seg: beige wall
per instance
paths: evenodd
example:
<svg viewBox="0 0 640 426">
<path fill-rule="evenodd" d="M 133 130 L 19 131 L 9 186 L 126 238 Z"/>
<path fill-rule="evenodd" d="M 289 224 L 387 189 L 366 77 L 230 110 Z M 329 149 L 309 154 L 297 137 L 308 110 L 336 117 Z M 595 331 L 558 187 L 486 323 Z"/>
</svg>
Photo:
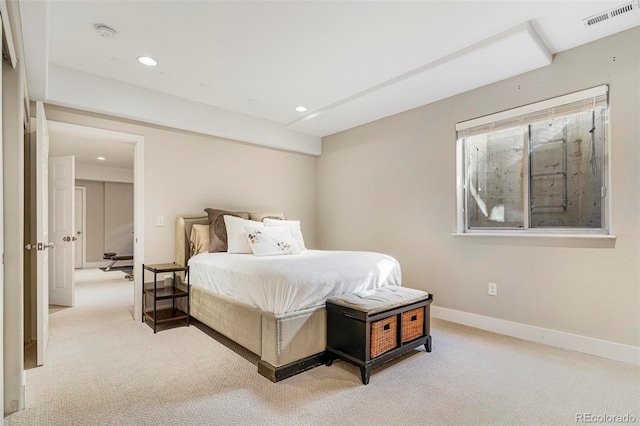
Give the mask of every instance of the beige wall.
<svg viewBox="0 0 640 426">
<path fill-rule="evenodd" d="M 85 214 L 86 226 L 86 262 L 99 262 L 103 261 L 103 255 L 105 251 L 105 244 L 104 217 L 105 213 L 104 196 L 104 182 L 100 182 L 80 180 L 76 180 L 75 185 L 86 188 L 86 210 Z"/>
<path fill-rule="evenodd" d="M 133 184 L 125 183 L 92 181 L 76 179 L 76 186 L 86 187 L 86 262 L 103 262 L 103 255 L 107 252 L 114 252 L 121 255 L 133 254 Z"/>
<path fill-rule="evenodd" d="M 133 203 L 134 199 L 133 184 L 112 182 L 105 182 L 104 187 L 104 205 L 105 209 L 104 214 L 104 228 L 105 252 L 114 252 L 120 255 L 126 255 L 133 254 L 133 250 L 134 208 Z"/>
<path fill-rule="evenodd" d="M 191 133 L 47 105 L 47 119 L 144 136 L 145 214 L 145 263 L 173 262 L 175 219 L 177 215 L 194 214 L 204 214 L 204 208 L 209 207 L 255 211 L 284 211 L 288 218 L 301 220 L 305 239 L 310 247 L 315 247 L 315 203 L 316 157 L 255 146 L 225 139 Z M 165 215 L 165 227 L 155 227 L 157 215 Z"/>
<path fill-rule="evenodd" d="M 640 29 L 636 28 L 557 55 L 550 66 L 331 136 L 323 139 L 323 153 L 318 159 L 317 192 L 317 230 L 319 247 L 329 249 L 357 249 L 382 251 L 397 257 L 402 266 L 404 285 L 433 292 L 437 306 L 640 347 L 640 234 L 639 184 L 640 142 Z M 581 240 L 490 237 L 455 237 L 450 234 L 456 230 L 455 165 L 455 123 L 603 84 L 610 84 L 610 97 L 612 229 L 617 236 L 615 245 L 593 240 Z M 487 282 L 499 283 L 498 297 L 487 296 Z"/>
</svg>

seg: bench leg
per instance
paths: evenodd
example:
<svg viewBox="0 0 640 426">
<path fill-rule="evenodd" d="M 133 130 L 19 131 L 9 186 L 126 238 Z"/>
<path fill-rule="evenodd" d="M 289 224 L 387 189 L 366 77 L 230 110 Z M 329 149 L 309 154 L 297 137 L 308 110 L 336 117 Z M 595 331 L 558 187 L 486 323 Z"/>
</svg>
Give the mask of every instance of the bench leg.
<svg viewBox="0 0 640 426">
<path fill-rule="evenodd" d="M 334 360 L 334 354 L 327 352 L 326 357 L 325 365 L 327 366 L 331 366 Z"/>
<path fill-rule="evenodd" d="M 431 336 L 428 336 L 426 341 L 424 345 L 426 352 L 431 352 L 432 350 L 432 340 Z"/>
<path fill-rule="evenodd" d="M 371 366 L 362 366 L 360 367 L 362 382 L 366 386 L 369 382 L 371 370 Z"/>
</svg>

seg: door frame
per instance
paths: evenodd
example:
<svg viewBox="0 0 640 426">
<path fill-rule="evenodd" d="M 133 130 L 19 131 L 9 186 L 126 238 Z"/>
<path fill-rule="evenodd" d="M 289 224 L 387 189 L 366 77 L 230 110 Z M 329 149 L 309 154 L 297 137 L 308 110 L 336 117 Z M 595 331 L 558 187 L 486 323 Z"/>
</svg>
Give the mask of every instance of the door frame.
<svg viewBox="0 0 640 426">
<path fill-rule="evenodd" d="M 82 204 L 81 208 L 82 212 L 82 228 L 81 233 L 82 246 L 81 261 L 81 265 L 80 269 L 83 269 L 86 263 L 86 202 L 86 186 L 74 186 L 74 190 L 80 190 L 82 193 Z M 76 231 L 76 236 L 77 234 L 77 228 Z"/>
<path fill-rule="evenodd" d="M 109 130 L 56 121 L 48 120 L 49 128 L 59 130 L 98 136 L 105 137 L 117 142 L 129 143 L 134 145 L 134 251 L 134 270 L 133 319 L 136 321 L 141 321 L 142 311 L 142 277 L 140 273 L 135 273 L 142 271 L 142 265 L 144 262 L 144 230 L 144 136 Z"/>
<path fill-rule="evenodd" d="M 50 151 L 48 125 L 43 102 L 36 100 L 35 129 L 35 168 L 33 172 L 36 177 L 35 188 L 35 219 L 34 240 L 39 248 L 41 243 L 45 246 L 36 252 L 35 274 L 36 282 L 36 320 L 37 328 L 36 339 L 37 343 L 36 352 L 36 366 L 44 365 L 48 345 L 49 329 L 49 308 L 50 304 L 49 287 L 51 258 L 49 249 L 54 247 L 49 245 L 50 241 L 49 224 L 49 184 L 48 180 L 49 174 L 48 162 Z"/>
<path fill-rule="evenodd" d="M 3 92 L 2 88 L 3 84 L 3 75 L 2 58 L 0 58 L 0 254 L 2 257 L 0 264 L 0 291 L 2 295 L 0 299 L 0 357 L 3 361 L 3 367 L 0 371 L 0 380 L 3 384 L 2 389 L 0 389 L 0 401 L 2 401 L 3 412 L 6 413 L 4 396 L 4 361 L 5 357 L 4 352 L 4 276 L 4 197 L 4 160 L 3 153 L 4 149 L 3 122 Z M 2 43 L 6 37 L 11 37 L 11 32 L 4 29 L 3 24 L 5 16 L 6 6 L 4 0 L 0 0 L 0 43 Z M 9 51 L 9 56 L 15 60 L 14 44 L 7 41 Z M 0 423 L 4 424 L 4 419 Z M 24 369 L 24 363 L 21 368 Z M 8 23 L 8 15 L 6 19 Z"/>
</svg>

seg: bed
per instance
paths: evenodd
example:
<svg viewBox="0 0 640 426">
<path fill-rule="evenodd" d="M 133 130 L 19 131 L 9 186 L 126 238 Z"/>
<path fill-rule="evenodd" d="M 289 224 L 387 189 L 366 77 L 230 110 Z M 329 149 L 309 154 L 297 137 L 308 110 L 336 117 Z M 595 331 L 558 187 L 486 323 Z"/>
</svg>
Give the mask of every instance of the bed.
<svg viewBox="0 0 640 426">
<path fill-rule="evenodd" d="M 275 382 L 322 364 L 326 345 L 326 319 L 325 302 L 328 297 L 348 293 L 366 292 L 378 287 L 401 284 L 400 267 L 395 259 L 378 253 L 362 252 L 340 252 L 309 250 L 297 255 L 261 257 L 248 254 L 204 253 L 190 258 L 189 237 L 194 224 L 208 224 L 208 216 L 178 216 L 176 223 L 176 263 L 190 266 L 191 300 L 191 316 L 259 356 L 258 372 Z M 362 268 L 350 267 L 357 264 Z"/>
</svg>

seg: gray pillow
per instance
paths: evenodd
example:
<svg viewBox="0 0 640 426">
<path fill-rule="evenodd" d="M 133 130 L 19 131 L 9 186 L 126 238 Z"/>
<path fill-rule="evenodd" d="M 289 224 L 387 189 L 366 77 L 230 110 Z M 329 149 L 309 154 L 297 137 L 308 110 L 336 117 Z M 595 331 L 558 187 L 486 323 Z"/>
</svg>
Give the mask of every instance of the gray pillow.
<svg viewBox="0 0 640 426">
<path fill-rule="evenodd" d="M 286 218 L 285 217 L 284 213 L 249 213 L 249 219 L 255 221 L 261 222 L 266 218 L 283 220 Z"/>
<path fill-rule="evenodd" d="M 245 219 L 249 219 L 249 212 L 232 212 L 218 209 L 206 208 L 205 211 L 208 215 L 208 221 L 210 229 L 210 241 L 209 252 L 227 252 L 227 236 L 226 227 L 223 216 L 226 215 L 231 215 Z"/>
</svg>

